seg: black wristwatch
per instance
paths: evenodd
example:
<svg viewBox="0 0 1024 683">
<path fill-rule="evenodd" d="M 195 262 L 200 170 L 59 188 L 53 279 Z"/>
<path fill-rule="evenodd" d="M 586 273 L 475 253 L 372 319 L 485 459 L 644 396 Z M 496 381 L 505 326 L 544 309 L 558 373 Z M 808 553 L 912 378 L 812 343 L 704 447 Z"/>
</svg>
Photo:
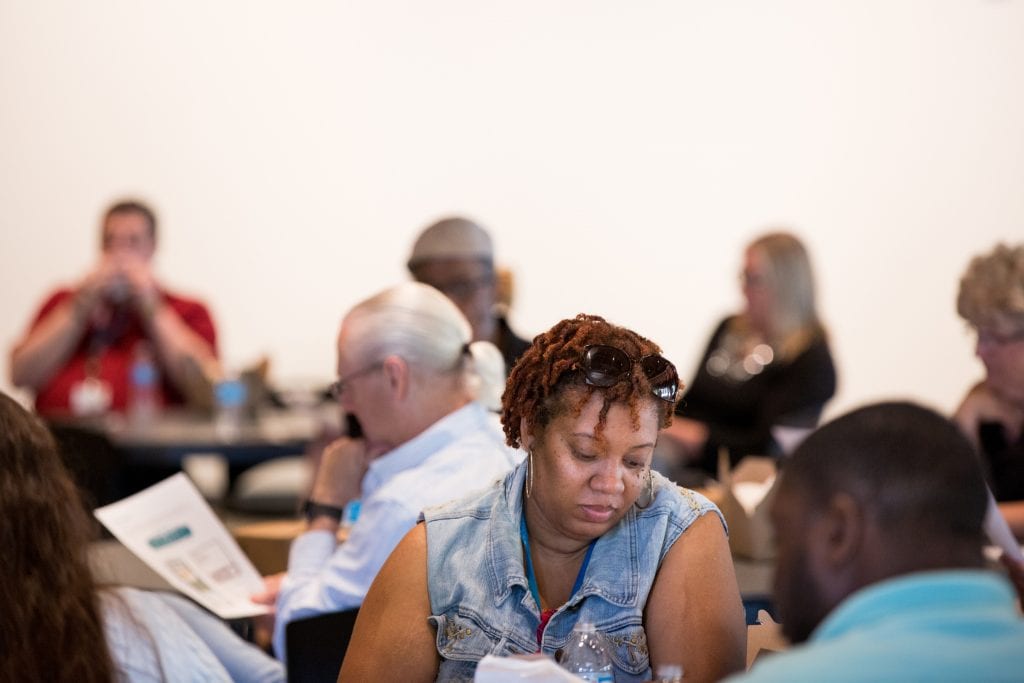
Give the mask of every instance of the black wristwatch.
<svg viewBox="0 0 1024 683">
<path fill-rule="evenodd" d="M 306 500 L 302 509 L 307 521 L 312 522 L 315 518 L 323 516 L 332 518 L 336 522 L 340 522 L 344 512 L 344 508 L 331 505 L 318 503 L 311 500 Z"/>
</svg>

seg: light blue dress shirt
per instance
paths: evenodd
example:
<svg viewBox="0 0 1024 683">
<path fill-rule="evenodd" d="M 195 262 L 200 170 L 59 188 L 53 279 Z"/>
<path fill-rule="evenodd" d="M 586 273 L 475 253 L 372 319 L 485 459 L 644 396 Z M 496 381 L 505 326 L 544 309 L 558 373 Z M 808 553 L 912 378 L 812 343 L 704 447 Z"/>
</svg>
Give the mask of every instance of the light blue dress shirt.
<svg viewBox="0 0 1024 683">
<path fill-rule="evenodd" d="M 126 587 L 104 588 L 99 592 L 105 635 L 115 670 L 115 680 L 119 683 L 160 683 L 166 681 L 189 683 L 244 681 L 254 683 L 283 683 L 285 675 L 282 665 L 251 644 L 242 640 L 223 621 L 177 594 L 145 591 Z"/>
<path fill-rule="evenodd" d="M 414 438 L 373 461 L 362 482 L 360 513 L 345 542 L 339 545 L 329 531 L 309 531 L 295 540 L 290 551 L 287 576 L 279 593 L 273 641 L 276 655 L 284 660 L 284 628 L 289 621 L 326 612 L 344 610 L 361 605 L 372 581 L 392 550 L 417 521 L 421 510 L 487 487 L 503 476 L 523 459 L 522 453 L 507 446 L 497 417 L 477 403 L 470 403 L 440 420 Z"/>
<path fill-rule="evenodd" d="M 727 679 L 736 683 L 824 681 L 929 681 L 1024 681 L 1024 622 L 1015 605 L 1016 596 L 1008 582 L 992 570 L 926 571 L 884 581 L 858 591 L 841 603 L 816 629 L 807 643 L 782 653 L 768 655 L 753 666 L 748 674 Z"/>
</svg>

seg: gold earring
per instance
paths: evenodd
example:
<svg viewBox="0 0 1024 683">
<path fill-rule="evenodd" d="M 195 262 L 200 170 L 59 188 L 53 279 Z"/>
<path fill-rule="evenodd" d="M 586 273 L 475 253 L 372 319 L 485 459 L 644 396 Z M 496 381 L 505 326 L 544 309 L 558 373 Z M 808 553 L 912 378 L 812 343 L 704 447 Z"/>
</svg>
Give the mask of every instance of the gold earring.
<svg viewBox="0 0 1024 683">
<path fill-rule="evenodd" d="M 525 490 L 525 495 L 527 499 L 531 496 L 533 485 L 533 474 L 534 468 L 532 463 L 533 459 L 533 452 L 532 449 L 528 451 L 527 476 Z"/>
</svg>

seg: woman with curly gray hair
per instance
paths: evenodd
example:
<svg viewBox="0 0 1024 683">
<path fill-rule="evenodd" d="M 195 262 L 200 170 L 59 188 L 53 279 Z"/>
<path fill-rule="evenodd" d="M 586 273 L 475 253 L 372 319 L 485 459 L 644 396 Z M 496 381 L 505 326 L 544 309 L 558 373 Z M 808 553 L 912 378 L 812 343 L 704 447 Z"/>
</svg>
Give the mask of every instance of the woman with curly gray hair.
<svg viewBox="0 0 1024 683">
<path fill-rule="evenodd" d="M 976 354 L 985 367 L 985 377 L 971 388 L 956 411 L 954 418 L 968 437 L 973 440 L 982 455 L 992 491 L 1018 537 L 1024 539 L 1024 244 L 1013 246 L 999 244 L 989 253 L 977 256 L 970 263 L 960 283 L 957 311 L 977 333 Z"/>
</svg>

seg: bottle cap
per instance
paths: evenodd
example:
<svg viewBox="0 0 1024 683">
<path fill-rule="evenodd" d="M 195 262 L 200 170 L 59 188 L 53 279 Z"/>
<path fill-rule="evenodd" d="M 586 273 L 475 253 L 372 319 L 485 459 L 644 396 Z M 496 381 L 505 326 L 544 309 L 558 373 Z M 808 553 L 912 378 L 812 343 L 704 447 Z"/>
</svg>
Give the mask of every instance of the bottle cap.
<svg viewBox="0 0 1024 683">
<path fill-rule="evenodd" d="M 141 386 L 155 385 L 157 378 L 156 368 L 152 362 L 146 361 L 134 363 L 131 369 L 131 380 L 133 384 Z"/>
<path fill-rule="evenodd" d="M 244 383 L 240 380 L 224 380 L 216 384 L 214 391 L 217 404 L 223 407 L 235 407 L 243 405 L 246 400 L 246 388 Z"/>
</svg>

